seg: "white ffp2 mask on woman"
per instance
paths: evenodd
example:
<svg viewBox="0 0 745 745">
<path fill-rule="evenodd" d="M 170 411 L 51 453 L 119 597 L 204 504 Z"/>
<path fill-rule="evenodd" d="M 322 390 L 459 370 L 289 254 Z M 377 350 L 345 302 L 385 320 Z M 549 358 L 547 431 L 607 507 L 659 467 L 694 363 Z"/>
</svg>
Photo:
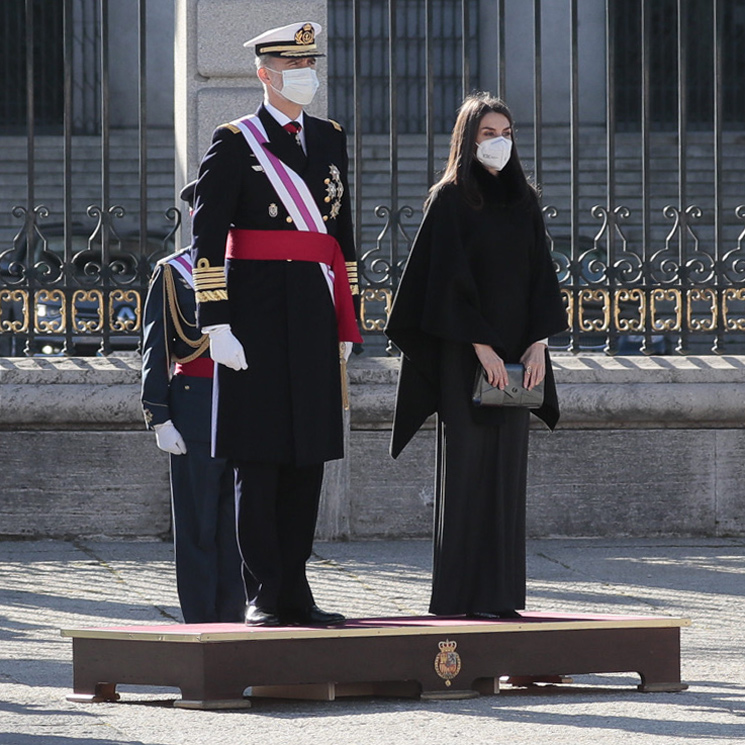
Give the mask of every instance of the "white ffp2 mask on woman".
<svg viewBox="0 0 745 745">
<path fill-rule="evenodd" d="M 512 149 L 512 140 L 502 136 L 491 138 L 483 141 L 477 146 L 476 157 L 481 164 L 488 168 L 496 169 L 498 171 L 502 170 L 509 160 Z"/>
</svg>

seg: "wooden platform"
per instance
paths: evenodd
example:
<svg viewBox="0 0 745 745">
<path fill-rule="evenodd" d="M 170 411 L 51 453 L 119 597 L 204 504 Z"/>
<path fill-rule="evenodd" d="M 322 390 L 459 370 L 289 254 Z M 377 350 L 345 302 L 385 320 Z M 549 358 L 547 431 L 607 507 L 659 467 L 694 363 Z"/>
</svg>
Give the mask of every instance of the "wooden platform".
<svg viewBox="0 0 745 745">
<path fill-rule="evenodd" d="M 568 674 L 629 672 L 641 675 L 640 691 L 679 691 L 688 687 L 680 680 L 680 629 L 691 621 L 676 618 L 542 613 L 525 613 L 522 619 L 495 621 L 434 617 L 398 617 L 349 620 L 343 626 L 324 628 L 289 627 L 255 628 L 237 624 L 139 626 L 65 629 L 61 635 L 73 638 L 73 691 L 68 700 L 87 702 L 117 701 L 116 684 L 171 686 L 181 689 L 182 699 L 175 705 L 190 708 L 231 708 L 251 706 L 243 691 L 251 686 L 251 695 L 332 699 L 341 695 L 420 695 L 424 698 L 462 698 L 499 691 L 499 678 L 509 676 L 522 683 L 537 679 L 559 683 Z"/>
</svg>

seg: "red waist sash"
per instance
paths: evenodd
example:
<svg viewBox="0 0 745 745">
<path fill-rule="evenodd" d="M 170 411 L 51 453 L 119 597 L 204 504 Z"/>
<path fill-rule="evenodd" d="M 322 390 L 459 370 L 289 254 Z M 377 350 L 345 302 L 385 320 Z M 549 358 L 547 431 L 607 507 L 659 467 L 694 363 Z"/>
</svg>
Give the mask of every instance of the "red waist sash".
<svg viewBox="0 0 745 745">
<path fill-rule="evenodd" d="M 270 231 L 230 229 L 226 245 L 226 258 L 244 260 L 292 260 L 324 263 L 330 266 L 334 275 L 333 290 L 338 332 L 340 341 L 362 342 L 357 323 L 344 257 L 336 239 L 324 233 L 291 230 Z"/>
<path fill-rule="evenodd" d="M 176 363 L 174 367 L 174 375 L 183 375 L 192 377 L 213 378 L 214 362 L 210 357 L 203 356 L 186 363 Z"/>
</svg>

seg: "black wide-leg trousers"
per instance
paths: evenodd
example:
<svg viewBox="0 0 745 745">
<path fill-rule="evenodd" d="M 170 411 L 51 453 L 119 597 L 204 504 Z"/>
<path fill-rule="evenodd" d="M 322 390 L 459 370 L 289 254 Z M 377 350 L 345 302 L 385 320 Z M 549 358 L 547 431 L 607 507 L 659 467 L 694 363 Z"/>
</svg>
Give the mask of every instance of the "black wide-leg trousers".
<svg viewBox="0 0 745 745">
<path fill-rule="evenodd" d="M 234 461 L 238 542 L 243 562 L 243 572 L 248 602 L 264 611 L 276 614 L 308 610 L 315 604 L 306 576 L 306 564 L 311 555 L 324 469 L 324 463 L 302 466 L 242 461 Z"/>
<path fill-rule="evenodd" d="M 442 396 L 439 409 L 444 435 L 440 450 L 439 482 L 436 486 L 433 580 L 430 612 L 439 615 L 493 613 L 524 608 L 526 592 L 526 490 L 530 415 L 528 409 L 520 407 L 475 411 L 470 396 L 476 369 L 475 354 L 470 344 L 443 343 L 440 366 Z"/>
</svg>

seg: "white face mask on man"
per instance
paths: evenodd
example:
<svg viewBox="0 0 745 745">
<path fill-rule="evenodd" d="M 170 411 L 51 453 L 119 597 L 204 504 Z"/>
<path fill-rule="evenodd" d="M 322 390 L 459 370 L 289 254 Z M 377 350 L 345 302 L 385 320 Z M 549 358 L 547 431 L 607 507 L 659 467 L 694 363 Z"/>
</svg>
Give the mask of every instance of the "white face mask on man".
<svg viewBox="0 0 745 745">
<path fill-rule="evenodd" d="M 265 68 L 273 72 L 282 74 L 282 88 L 278 89 L 273 85 L 269 84 L 274 90 L 288 100 L 301 106 L 305 106 L 311 103 L 320 84 L 315 70 L 308 67 L 297 69 L 291 69 L 279 71 L 272 68 Z"/>
<path fill-rule="evenodd" d="M 476 152 L 476 158 L 484 166 L 498 171 L 502 170 L 509 160 L 511 155 L 512 147 L 512 140 L 503 136 L 487 139 L 478 144 Z"/>
</svg>

